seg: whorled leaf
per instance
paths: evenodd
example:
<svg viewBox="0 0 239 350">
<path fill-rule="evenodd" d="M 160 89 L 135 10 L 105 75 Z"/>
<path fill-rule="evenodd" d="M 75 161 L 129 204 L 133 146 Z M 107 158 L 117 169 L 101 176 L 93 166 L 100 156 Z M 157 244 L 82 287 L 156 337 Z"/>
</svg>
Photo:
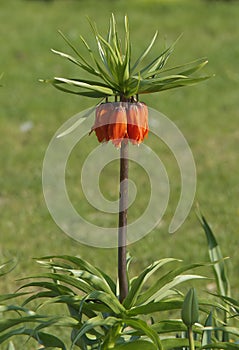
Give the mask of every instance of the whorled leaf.
<svg viewBox="0 0 239 350">
<path fill-rule="evenodd" d="M 164 298 L 172 296 L 172 289 L 179 284 L 189 280 L 198 279 L 204 279 L 204 276 L 189 274 L 191 275 L 183 275 L 182 273 L 186 272 L 186 271 L 194 269 L 198 267 L 201 267 L 208 264 L 195 263 L 192 264 L 176 268 L 167 272 L 162 276 L 156 280 L 156 282 L 142 293 L 139 296 L 137 300 L 136 305 L 140 306 L 141 305 L 146 304 L 152 301 L 159 301 Z"/>
<path fill-rule="evenodd" d="M 179 260 L 171 258 L 170 258 L 166 258 L 160 260 L 153 263 L 145 269 L 142 272 L 139 276 L 134 278 L 130 283 L 129 293 L 123 303 L 126 309 L 130 308 L 134 305 L 143 286 L 150 276 L 160 268 L 166 264 L 174 261 L 174 262 Z"/>
<path fill-rule="evenodd" d="M 86 321 L 80 329 L 80 330 L 75 332 L 75 336 L 73 340 L 72 341 L 72 346 L 83 336 L 90 332 L 98 327 L 104 327 L 102 328 L 108 327 L 112 327 L 119 323 L 120 321 L 118 318 L 112 317 L 103 318 L 99 316 L 97 316 L 95 317 L 90 319 Z"/>
<path fill-rule="evenodd" d="M 37 258 L 36 261 L 40 264 L 51 269 L 60 268 L 64 270 L 65 269 L 69 269 L 76 268 L 84 270 L 82 271 L 87 271 L 97 276 L 101 277 L 103 276 L 101 272 L 98 268 L 91 264 L 87 261 L 77 256 L 63 255 L 49 255 L 51 256 L 40 257 L 42 258 Z"/>
<path fill-rule="evenodd" d="M 163 349 L 162 346 L 162 344 L 158 336 L 157 332 L 144 321 L 140 319 L 130 317 L 132 318 L 124 318 L 122 319 L 122 323 L 140 332 L 142 334 L 140 335 L 145 335 L 150 339 L 151 339 L 157 348 L 159 350 Z"/>
<path fill-rule="evenodd" d="M 175 299 L 171 298 L 170 300 L 166 300 L 157 302 L 150 302 L 147 304 L 140 306 L 131 307 L 127 314 L 130 316 L 143 315 L 151 315 L 156 312 L 165 311 L 170 311 L 174 310 L 181 309 L 183 301 L 176 298 Z"/>
<path fill-rule="evenodd" d="M 39 275 L 29 276 L 29 279 L 44 279 L 45 281 L 37 282 L 40 287 L 44 288 L 45 284 L 46 283 L 44 282 L 49 279 L 52 280 L 57 284 L 62 283 L 72 287 L 76 288 L 80 291 L 82 291 L 86 293 L 87 294 L 93 291 L 94 291 L 94 287 L 90 285 L 86 282 L 69 275 L 56 273 L 44 273 L 46 274 Z M 22 286 L 21 288 L 24 288 L 34 286 L 34 282 L 30 282 Z"/>
<path fill-rule="evenodd" d="M 156 322 L 151 326 L 157 333 L 158 334 L 170 334 L 173 336 L 175 336 L 177 334 L 181 334 L 181 333 L 186 331 L 187 329 L 186 327 L 181 320 L 173 319 L 169 319 L 157 322 Z"/>
<path fill-rule="evenodd" d="M 88 294 L 86 298 L 84 298 L 83 302 L 87 302 L 92 301 L 92 303 L 97 302 L 97 303 L 100 302 L 107 306 L 111 311 L 112 312 L 116 314 L 122 314 L 126 313 L 126 311 L 123 305 L 121 304 L 116 296 L 113 297 L 112 294 L 109 294 L 105 292 L 95 290 L 92 293 Z"/>
</svg>

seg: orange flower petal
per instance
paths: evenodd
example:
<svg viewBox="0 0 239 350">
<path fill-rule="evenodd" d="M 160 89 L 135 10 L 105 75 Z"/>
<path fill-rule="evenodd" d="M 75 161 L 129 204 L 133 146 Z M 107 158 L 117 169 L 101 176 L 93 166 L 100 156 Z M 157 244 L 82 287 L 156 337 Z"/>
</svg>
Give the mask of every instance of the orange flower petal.
<svg viewBox="0 0 239 350">
<path fill-rule="evenodd" d="M 109 139 L 113 141 L 112 142 L 116 147 L 120 147 L 122 139 L 127 135 L 127 119 L 126 108 L 119 102 L 114 103 L 114 107 L 115 106 L 114 110 L 110 115 L 109 119 L 108 134 Z"/>
<path fill-rule="evenodd" d="M 109 141 L 108 132 L 108 128 L 110 113 L 113 109 L 111 105 L 111 103 L 106 103 L 99 105 L 96 109 L 95 119 L 95 123 L 93 127 L 92 126 L 92 131 L 94 130 L 98 139 L 99 142 L 108 141 Z"/>
<path fill-rule="evenodd" d="M 137 144 L 141 143 L 148 133 L 148 110 L 146 105 L 142 103 L 139 102 L 130 104 L 127 112 L 127 130 L 128 136 L 132 144 Z"/>
</svg>

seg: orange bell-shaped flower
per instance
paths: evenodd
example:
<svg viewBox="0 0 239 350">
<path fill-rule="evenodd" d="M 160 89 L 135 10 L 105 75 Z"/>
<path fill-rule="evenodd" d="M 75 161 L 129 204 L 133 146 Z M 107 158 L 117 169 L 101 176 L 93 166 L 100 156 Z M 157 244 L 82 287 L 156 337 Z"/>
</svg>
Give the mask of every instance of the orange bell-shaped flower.
<svg viewBox="0 0 239 350">
<path fill-rule="evenodd" d="M 127 116 L 127 131 L 128 137 L 133 144 L 137 144 L 141 143 L 148 134 L 148 110 L 147 106 L 143 103 L 138 102 L 136 103 L 129 103 L 128 105 Z"/>
<path fill-rule="evenodd" d="M 115 108 L 113 112 L 113 114 L 112 112 L 109 119 L 108 134 L 109 138 L 116 147 L 120 147 L 121 145 L 122 139 L 123 139 L 128 136 L 127 135 L 127 113 L 126 106 L 124 105 L 120 102 L 114 102 Z"/>
<path fill-rule="evenodd" d="M 114 109 L 111 103 L 104 103 L 97 106 L 96 110 L 95 119 L 95 123 L 91 130 L 91 133 L 94 129 L 99 142 L 109 141 L 108 130 L 109 119 Z"/>
<path fill-rule="evenodd" d="M 120 147 L 123 139 L 129 139 L 132 144 L 138 144 L 142 142 L 147 135 L 149 130 L 148 125 L 148 110 L 147 106 L 143 103 L 137 102 L 116 102 L 112 103 L 104 103 L 100 105 L 96 108 L 95 121 L 94 125 L 91 131 L 95 131 L 97 137 L 99 142 L 106 142 L 110 140 L 116 147 Z"/>
</svg>

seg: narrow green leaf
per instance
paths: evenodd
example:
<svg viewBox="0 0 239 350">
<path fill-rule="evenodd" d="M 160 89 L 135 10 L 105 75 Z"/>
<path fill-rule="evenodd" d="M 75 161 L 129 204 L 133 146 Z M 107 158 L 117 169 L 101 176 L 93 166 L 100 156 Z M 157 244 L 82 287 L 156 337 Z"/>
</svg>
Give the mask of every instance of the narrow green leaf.
<svg viewBox="0 0 239 350">
<path fill-rule="evenodd" d="M 58 284 L 54 282 L 42 281 L 32 281 L 20 287 L 20 289 L 26 288 L 29 287 L 38 287 L 46 289 L 48 289 L 51 291 L 56 293 L 56 295 L 69 294 L 74 294 L 72 289 L 64 285 Z M 36 277 L 31 277 L 34 278 L 38 278 L 38 276 L 34 276 Z M 51 277 L 46 277 L 49 278 Z"/>
<path fill-rule="evenodd" d="M 173 44 L 166 49 L 152 61 L 146 66 L 141 69 L 140 72 L 141 76 L 144 77 L 150 77 L 152 76 L 152 72 L 157 70 L 162 69 L 168 58 L 172 53 L 175 44 Z"/>
<path fill-rule="evenodd" d="M 188 77 L 184 75 L 175 74 L 173 75 L 165 76 L 161 77 L 157 77 L 149 79 L 146 79 L 142 80 L 142 85 L 145 81 L 146 84 L 151 83 L 153 85 L 159 84 L 161 83 L 163 84 L 172 82 L 177 81 L 180 79 L 184 79 L 182 80 L 188 79 Z"/>
<path fill-rule="evenodd" d="M 161 82 L 153 84 L 150 83 L 150 79 L 149 81 L 141 81 L 140 84 L 138 92 L 140 94 L 153 93 L 181 87 L 193 85 L 206 80 L 210 78 L 209 76 L 203 76 L 205 77 L 195 78 L 186 78 L 180 79 L 180 78 L 175 81 L 171 82 Z"/>
<path fill-rule="evenodd" d="M 55 82 L 59 82 L 75 86 L 90 90 L 97 91 L 95 92 L 100 92 L 101 94 L 110 96 L 114 94 L 113 93 L 112 89 L 108 88 L 98 85 L 93 85 L 79 81 L 74 80 L 70 79 L 55 77 L 54 80 Z"/>
<path fill-rule="evenodd" d="M 229 334 L 236 336 L 238 339 L 239 337 L 239 328 L 235 327 L 224 326 L 220 327 L 205 327 L 204 330 L 208 330 L 217 331 L 227 332 Z"/>
<path fill-rule="evenodd" d="M 106 69 L 106 71 L 103 69 L 97 60 L 91 49 L 90 50 L 92 58 L 97 66 L 101 74 L 101 78 L 106 81 L 111 85 L 113 83 L 112 78 L 117 81 L 117 75 L 115 75 L 115 68 L 119 63 L 120 55 L 118 58 L 118 52 L 117 54 L 116 49 L 113 49 L 111 45 L 100 35 L 99 34 L 95 26 L 92 21 L 89 20 L 89 22 L 96 40 L 98 48 L 99 55 L 103 61 L 104 66 Z M 112 30 L 112 40 L 114 43 L 114 37 L 115 35 L 114 30 Z M 100 44 L 103 44 L 105 48 L 105 52 L 102 48 L 102 45 Z M 107 59 L 106 61 L 104 57 L 108 58 Z M 110 64 L 110 63 L 112 59 L 112 64 Z"/>
<path fill-rule="evenodd" d="M 14 257 L 13 259 L 11 259 L 7 261 L 6 261 L 0 265 L 0 276 L 2 276 L 12 271 L 15 267 L 17 263 L 17 261 Z"/>
<path fill-rule="evenodd" d="M 22 311 L 23 312 L 29 315 L 35 314 L 36 313 L 32 311 L 25 308 L 21 306 L 15 305 L 0 305 L 0 312 L 14 311 L 18 311 L 17 312 L 19 315 Z"/>
<path fill-rule="evenodd" d="M 136 340 L 134 341 L 125 343 L 114 346 L 114 350 L 137 350 L 157 350 L 158 348 L 151 342 L 144 340 Z"/>
<path fill-rule="evenodd" d="M 88 91 L 90 90 L 85 91 L 79 90 L 81 91 L 76 91 L 69 88 L 66 88 L 59 85 L 59 83 L 55 82 L 57 83 L 52 83 L 53 87 L 54 87 L 59 90 L 63 92 L 64 92 L 68 93 L 82 96 L 86 97 L 95 98 L 104 98 L 108 96 L 108 95 L 103 94 L 99 92 L 93 91 Z"/>
<path fill-rule="evenodd" d="M 73 45 L 69 39 L 65 36 L 61 30 L 58 30 L 58 32 L 62 37 L 66 43 L 70 46 L 74 53 L 75 52 L 81 59 L 81 54 L 79 52 Z"/>
<path fill-rule="evenodd" d="M 141 70 L 140 72 L 142 75 L 144 79 L 151 79 L 153 78 L 160 73 L 166 63 L 168 59 L 172 53 L 172 50 L 168 49 L 166 51 L 161 54 L 148 65 L 148 68 L 145 72 L 145 69 Z"/>
<path fill-rule="evenodd" d="M 85 83 L 89 85 L 93 85 L 94 87 L 94 85 L 102 87 L 108 88 L 108 85 L 107 84 L 97 80 L 86 79 L 82 79 L 72 78 L 73 79 L 69 79 L 69 80 L 77 82 Z M 60 84 L 62 84 L 62 82 L 58 81 L 60 82 L 55 82 L 55 79 L 48 79 L 50 80 L 46 80 L 45 82 L 50 83 L 55 83 L 53 82 Z"/>
<path fill-rule="evenodd" d="M 125 47 L 124 64 L 124 71 L 123 80 L 126 81 L 130 78 L 130 73 L 131 69 L 130 69 L 131 51 L 130 38 L 129 23 L 128 18 L 129 17 L 125 16 Z"/>
<path fill-rule="evenodd" d="M 45 319 L 46 319 L 46 317 L 37 315 L 31 315 L 29 316 L 23 316 L 18 318 L 10 319 L 11 318 L 5 319 L 0 319 L 0 332 L 2 332 L 10 329 L 11 328 L 20 324 L 28 323 L 36 321 L 41 321 Z"/>
<path fill-rule="evenodd" d="M 116 284 L 109 275 L 108 275 L 102 270 L 98 268 L 97 269 L 102 277 L 103 277 L 106 282 L 110 288 L 114 295 L 116 295 Z"/>
<path fill-rule="evenodd" d="M 214 308 L 225 312 L 228 312 L 228 308 L 224 305 L 218 302 L 214 299 L 208 299 L 210 298 L 205 299 L 201 297 L 199 301 L 200 309 L 204 310 L 203 306 L 209 307 L 210 309 Z M 208 309 L 209 308 L 205 309 L 208 310 Z M 208 311 L 205 312 L 208 313 Z M 213 293 L 212 295 L 214 295 Z"/>
<path fill-rule="evenodd" d="M 122 304 L 121 304 L 116 296 L 114 298 L 112 294 L 107 294 L 106 292 L 98 291 L 95 290 L 88 295 L 87 296 L 84 300 L 85 303 L 88 300 L 92 300 L 93 302 L 98 301 L 102 302 L 103 303 L 108 307 L 116 314 L 125 313 L 126 311 Z"/>
<path fill-rule="evenodd" d="M 202 346 L 210 344 L 212 341 L 212 331 L 210 330 L 204 330 L 202 335 L 202 339 L 201 343 Z M 205 328 L 208 327 L 212 327 L 213 325 L 213 316 L 212 312 L 210 312 L 206 320 L 205 324 Z"/>
<path fill-rule="evenodd" d="M 171 295 L 171 290 L 179 284 L 183 283 L 190 280 L 199 279 L 206 279 L 206 277 L 205 276 L 197 275 L 189 274 L 191 275 L 179 275 L 175 277 L 172 281 L 168 283 L 164 286 L 156 293 L 152 296 L 152 300 L 159 301 L 166 297 Z"/>
<path fill-rule="evenodd" d="M 39 292 L 31 296 L 24 301 L 23 305 L 27 305 L 29 303 L 34 300 L 38 301 L 42 298 L 51 298 L 51 299 L 57 296 L 58 294 L 54 293 L 56 292 L 48 291 L 42 291 L 40 292 Z M 39 306 L 38 307 L 39 309 Z"/>
<path fill-rule="evenodd" d="M 208 60 L 203 59 L 198 61 L 200 62 L 197 64 L 192 66 L 192 67 L 182 71 L 182 72 L 178 73 L 184 75 L 186 75 L 187 76 L 192 74 L 196 72 L 197 71 L 201 70 L 204 66 L 208 64 Z"/>
<path fill-rule="evenodd" d="M 126 309 L 130 309 L 134 304 L 137 299 L 140 292 L 144 284 L 152 274 L 156 271 L 161 267 L 168 263 L 178 261 L 178 260 L 171 258 L 166 258 L 155 262 L 150 265 L 137 277 L 131 282 L 130 288 L 128 294 L 123 303 Z"/>
<path fill-rule="evenodd" d="M 28 294 L 27 292 L 23 293 L 18 293 L 6 294 L 0 295 L 0 302 L 2 302 L 10 299 L 14 299 L 20 296 L 22 296 Z"/>
<path fill-rule="evenodd" d="M 205 345 L 199 349 L 214 349 L 225 350 L 223 349 L 228 350 L 234 350 L 239 349 L 239 344 L 238 344 L 231 342 L 217 342 L 219 343 L 214 343 L 206 345 Z"/>
<path fill-rule="evenodd" d="M 85 303 L 81 305 L 82 314 L 88 315 L 86 316 L 90 319 L 89 315 L 92 310 L 94 314 L 95 315 L 91 317 L 95 317 L 96 315 L 95 311 L 96 312 L 100 312 L 103 313 L 108 314 L 112 313 L 112 308 L 109 307 L 109 306 L 102 302 L 100 302 L 96 299 L 87 299 Z M 77 309 L 78 311 L 79 304 L 76 304 Z"/>
<path fill-rule="evenodd" d="M 236 313 L 239 314 L 239 302 L 236 300 L 230 297 L 219 295 L 214 293 L 211 295 L 213 295 L 220 298 L 222 300 L 228 305 L 235 310 Z M 228 311 L 228 307 L 226 310 Z"/>
<path fill-rule="evenodd" d="M 87 333 L 94 329 L 98 327 L 112 327 L 119 323 L 120 323 L 121 320 L 114 317 L 108 317 L 104 319 L 98 316 L 97 317 L 87 320 L 76 335 L 72 342 L 73 347 L 77 340 Z"/>
<path fill-rule="evenodd" d="M 117 81 L 117 75 L 116 71 L 118 66 L 118 62 L 115 61 L 115 59 L 109 51 L 107 47 L 104 51 L 100 40 L 97 36 L 97 39 L 99 55 L 106 70 L 110 77 L 110 79 L 108 79 L 108 81 L 115 80 Z M 97 62 L 97 68 L 98 66 L 103 75 L 104 73 L 105 72 L 101 69 L 99 64 Z"/>
<path fill-rule="evenodd" d="M 52 52 L 62 57 L 67 59 L 80 67 L 84 70 L 96 76 L 98 76 L 100 75 L 99 72 L 98 72 L 89 65 L 83 64 L 79 61 L 70 55 L 53 49 L 51 49 Z"/>
<path fill-rule="evenodd" d="M 155 282 L 154 282 L 152 286 L 150 287 L 140 295 L 137 301 L 137 305 L 145 304 L 150 302 L 150 298 L 168 283 L 173 280 L 176 276 L 180 275 L 185 272 L 192 269 L 203 266 L 203 264 L 198 263 L 194 263 L 196 264 L 184 265 L 173 269 L 169 271 L 168 271 Z M 182 260 L 178 260 L 179 263 Z"/>
<path fill-rule="evenodd" d="M 38 332 L 35 338 L 42 346 L 43 344 L 45 348 L 55 348 L 64 350 L 68 350 L 67 349 L 65 345 L 61 339 L 49 333 L 42 332 Z M 30 336 L 32 335 L 30 334 L 29 334 Z"/>
<path fill-rule="evenodd" d="M 103 59 L 103 63 L 106 70 L 110 76 L 110 79 L 107 80 L 112 84 L 114 82 L 118 84 L 119 86 L 121 83 L 123 74 L 122 73 L 122 68 L 123 64 L 122 59 L 121 57 L 117 57 L 114 53 L 114 49 L 101 37 L 99 37 L 99 40 L 104 43 L 105 49 L 105 59 Z M 102 72 L 104 76 L 104 74 L 106 73 Z M 102 57 L 104 56 L 101 53 Z"/>
<path fill-rule="evenodd" d="M 55 255 L 53 256 L 48 256 L 38 259 L 37 258 L 38 262 L 39 263 L 54 269 L 58 267 L 62 267 L 67 269 L 71 269 L 75 266 L 79 269 L 84 270 L 82 271 L 87 271 L 103 279 L 105 279 L 105 283 L 109 285 L 110 287 L 110 284 L 113 291 L 116 286 L 112 279 L 98 268 L 91 264 L 85 260 L 78 257 L 67 255 Z M 63 265 L 59 262 L 62 261 L 67 264 L 69 265 Z M 68 264 L 70 263 L 74 265 L 73 266 Z M 90 112 L 91 109 L 87 110 Z M 83 111 L 83 117 L 84 115 L 85 111 L 84 113 Z M 59 260 L 54 260 L 57 259 Z"/>
<path fill-rule="evenodd" d="M 151 302 L 147 304 L 140 306 L 133 307 L 128 311 L 128 315 L 132 316 L 143 315 L 149 315 L 155 312 L 166 311 L 170 311 L 183 308 L 182 307 L 182 301 L 181 301 L 177 299 L 173 300 L 172 298 L 172 300 L 168 300 L 156 302 Z"/>
<path fill-rule="evenodd" d="M 60 138 L 69 134 L 74 131 L 74 130 L 78 128 L 78 126 L 90 116 L 91 116 L 93 112 L 94 112 L 96 107 L 94 105 L 94 107 L 87 110 L 82 113 L 82 112 L 78 114 L 78 120 L 75 122 L 69 127 L 58 135 L 57 134 L 57 138 Z"/>
<path fill-rule="evenodd" d="M 120 54 L 118 57 L 115 52 L 111 45 L 100 35 L 97 36 L 97 41 L 99 48 L 99 53 L 101 57 L 103 62 L 105 63 L 105 58 L 104 51 L 102 47 L 102 43 L 103 44 L 108 53 L 108 57 L 110 55 L 115 65 L 117 65 L 122 64 L 122 60 Z"/>
<path fill-rule="evenodd" d="M 4 334 L 0 336 L 0 344 L 1 344 L 10 338 L 14 336 L 15 337 L 21 335 L 26 335 L 36 340 L 38 344 L 44 345 L 45 350 L 47 348 L 53 347 L 59 349 L 65 350 L 67 349 L 64 343 L 57 337 L 51 334 L 46 333 L 42 332 L 36 332 L 32 329 L 28 329 L 24 327 L 20 327 L 22 328 L 15 329 Z M 12 349 L 16 349 L 13 347 L 9 347 L 9 350 Z"/>
<path fill-rule="evenodd" d="M 157 30 L 153 37 L 149 45 L 148 46 L 139 57 L 134 64 L 131 70 L 131 75 L 134 72 L 141 62 L 142 62 L 149 52 L 154 44 L 158 34 L 158 32 Z"/>
<path fill-rule="evenodd" d="M 99 73 L 99 75 L 103 81 L 105 81 L 108 85 L 113 86 L 113 82 L 114 83 L 112 79 L 114 79 L 115 78 L 113 73 L 114 73 L 110 68 L 110 72 L 108 69 L 109 68 L 107 65 L 107 72 L 103 69 L 93 53 L 91 49 L 83 37 L 82 36 L 80 37 L 82 41 L 85 45 L 93 61 L 96 65 L 98 69 Z M 109 62 L 108 63 L 109 65 Z"/>
<path fill-rule="evenodd" d="M 181 313 L 182 319 L 184 323 L 187 327 L 191 327 L 196 323 L 198 322 L 199 314 L 199 310 L 197 297 L 195 288 L 191 288 L 188 292 L 184 300 Z"/>
<path fill-rule="evenodd" d="M 43 329 L 55 325 L 53 326 L 62 327 L 74 327 L 79 326 L 79 321 L 72 317 L 68 316 L 52 316 L 54 317 L 46 318 L 45 318 L 44 322 L 38 322 L 38 325 L 33 329 L 37 332 Z"/>
<path fill-rule="evenodd" d="M 96 334 L 89 334 L 89 338 L 86 334 L 83 335 L 79 338 L 77 340 L 74 344 L 70 349 L 75 349 L 74 346 L 75 345 L 81 349 L 82 350 L 98 350 L 100 342 L 99 341 L 102 337 L 102 335 L 101 334 L 97 334 L 97 332 L 94 333 Z M 71 339 L 75 339 L 77 334 L 77 330 L 75 329 L 73 329 L 71 333 Z"/>
<path fill-rule="evenodd" d="M 80 53 L 71 42 L 61 31 L 58 31 L 59 33 L 65 41 L 77 55 L 82 61 L 83 63 L 84 61 L 84 67 L 88 67 L 89 71 L 90 70 L 89 72 L 95 72 L 97 74 L 99 73 L 92 68 L 92 67 L 87 61 Z"/>
<path fill-rule="evenodd" d="M 189 342 L 187 338 L 169 338 L 167 339 L 162 339 L 162 341 L 163 349 L 166 350 L 185 349 L 189 349 Z M 198 350 L 198 348 L 200 345 L 200 343 L 196 341 L 195 342 L 195 346 Z"/>
<path fill-rule="evenodd" d="M 183 71 L 189 71 L 189 73 L 185 75 L 190 75 L 196 71 L 202 68 L 202 66 L 206 65 L 208 62 L 207 58 L 203 57 L 189 62 L 171 67 L 165 68 L 160 70 L 160 74 L 164 74 L 170 72 L 175 71 L 179 72 L 183 67 Z"/>
<path fill-rule="evenodd" d="M 120 42 L 118 37 L 116 21 L 113 12 L 111 16 L 112 34 L 112 42 L 114 50 L 115 51 L 120 63 L 122 64 L 121 49 Z"/>
<path fill-rule="evenodd" d="M 42 304 L 42 306 L 44 306 L 50 303 L 65 303 L 68 307 L 69 305 L 73 307 L 77 306 L 77 310 L 79 309 L 79 305 L 82 301 L 83 300 L 82 296 L 78 295 L 73 295 L 61 294 L 63 295 L 58 294 L 60 295 L 50 297 L 47 301 Z M 38 292 L 37 294 L 39 294 Z"/>
<path fill-rule="evenodd" d="M 112 17 L 110 17 L 108 30 L 107 37 L 107 41 L 110 45 L 111 44 L 112 38 L 112 24 L 111 26 Z"/>
<path fill-rule="evenodd" d="M 3 334 L 2 332 L 0 335 L 0 344 L 4 343 L 5 342 L 11 338 L 11 337 L 24 334 L 25 328 L 26 327 L 21 327 L 13 330 L 9 330 L 5 333 Z"/>
<path fill-rule="evenodd" d="M 46 274 L 30 276 L 29 278 L 36 279 L 51 279 L 57 284 L 60 282 L 64 283 L 70 286 L 77 288 L 82 291 L 88 294 L 94 290 L 94 288 L 84 281 L 76 278 L 72 276 L 62 274 L 52 273 L 44 273 Z M 41 283 L 41 285 L 44 289 L 44 286 L 46 282 L 42 281 L 43 282 L 39 282 L 39 287 Z M 23 286 L 22 288 L 24 288 L 33 284 L 31 283 L 27 283 L 29 284 Z"/>
<path fill-rule="evenodd" d="M 157 302 L 161 300 L 166 297 L 170 297 L 172 294 L 172 289 L 177 286 L 177 285 L 190 280 L 197 279 L 205 279 L 205 277 L 200 275 L 179 275 L 175 277 L 171 281 L 167 283 L 162 287 L 155 292 L 154 293 L 155 285 L 153 289 L 150 289 L 139 297 L 139 300 L 136 302 L 139 303 L 143 301 L 145 304 L 145 299 L 149 302 L 153 301 Z M 149 295 L 148 300 L 146 299 L 146 295 Z"/>
<path fill-rule="evenodd" d="M 136 318 L 122 318 L 122 322 L 126 325 L 133 328 L 134 329 L 139 331 L 143 334 L 149 337 L 155 345 L 159 350 L 163 349 L 162 346 L 161 342 L 156 331 L 151 327 L 144 321 Z"/>
<path fill-rule="evenodd" d="M 112 294 L 112 292 L 107 283 L 105 283 L 105 280 L 101 278 L 100 277 L 86 271 L 72 269 L 67 270 L 78 280 L 79 279 L 87 283 L 93 290 L 102 291 Z"/>
<path fill-rule="evenodd" d="M 147 69 L 148 74 L 147 75 L 151 73 L 149 76 L 153 75 L 153 73 L 155 70 L 159 70 L 163 68 L 171 54 L 172 54 L 177 43 L 180 39 L 182 35 L 182 34 L 167 48 L 154 60 L 150 63 Z M 141 72 L 143 73 L 142 75 L 144 76 L 144 68 Z"/>
<path fill-rule="evenodd" d="M 207 238 L 209 253 L 210 261 L 214 263 L 213 266 L 219 293 L 223 296 L 227 296 L 230 297 L 230 284 L 227 275 L 226 267 L 224 259 L 219 245 L 218 244 L 216 239 L 210 227 L 203 215 L 199 216 L 198 216 Z"/>
<path fill-rule="evenodd" d="M 168 319 L 168 320 L 156 322 L 151 327 L 159 334 L 173 333 L 174 334 L 183 332 L 187 330 L 187 328 L 183 323 L 181 320 L 172 320 Z"/>
</svg>

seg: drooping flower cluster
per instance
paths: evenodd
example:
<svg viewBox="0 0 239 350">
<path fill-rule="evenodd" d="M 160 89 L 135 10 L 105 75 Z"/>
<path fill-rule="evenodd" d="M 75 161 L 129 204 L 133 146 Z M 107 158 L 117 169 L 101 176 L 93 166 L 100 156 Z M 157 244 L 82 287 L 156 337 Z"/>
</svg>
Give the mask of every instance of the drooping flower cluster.
<svg viewBox="0 0 239 350">
<path fill-rule="evenodd" d="M 92 128 L 92 132 L 94 130 L 99 142 L 106 142 L 111 141 L 116 147 L 120 147 L 123 139 L 129 139 L 132 144 L 140 144 L 148 134 L 149 129 L 148 124 L 148 109 L 145 103 L 137 102 L 114 102 L 110 103 L 101 103 L 96 109 L 95 120 L 94 126 Z"/>
</svg>

